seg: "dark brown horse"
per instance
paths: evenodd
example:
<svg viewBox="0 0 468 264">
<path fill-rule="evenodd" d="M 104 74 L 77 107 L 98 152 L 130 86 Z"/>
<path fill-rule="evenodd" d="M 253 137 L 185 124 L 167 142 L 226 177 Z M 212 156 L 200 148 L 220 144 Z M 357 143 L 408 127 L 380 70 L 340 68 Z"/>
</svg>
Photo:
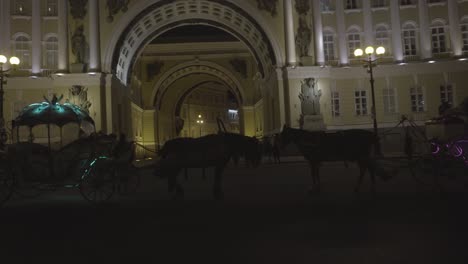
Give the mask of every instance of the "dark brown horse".
<svg viewBox="0 0 468 264">
<path fill-rule="evenodd" d="M 215 177 L 213 189 L 213 193 L 216 199 L 223 199 L 223 194 L 221 186 L 222 182 L 222 174 L 227 164 L 231 158 L 238 156 L 244 157 L 247 163 L 255 167 L 259 165 L 261 158 L 261 150 L 257 139 L 250 137 L 232 133 L 221 133 L 219 134 L 209 135 L 198 138 L 179 138 L 168 141 L 159 152 L 160 159 L 156 165 L 155 174 L 164 177 L 168 177 L 168 187 L 170 192 L 176 190 L 176 197 L 184 196 L 182 187 L 177 181 L 177 177 L 180 171 L 185 168 L 202 168 L 215 167 Z"/>
<path fill-rule="evenodd" d="M 376 138 L 373 132 L 365 130 L 357 129 L 345 130 L 333 133 L 327 133 L 319 131 L 314 132 L 291 128 L 284 125 L 281 135 L 281 141 L 284 146 L 291 142 L 295 143 L 301 153 L 308 162 L 311 168 L 311 174 L 315 190 L 320 191 L 320 181 L 319 170 L 322 162 L 341 161 L 348 162 L 356 162 L 360 169 L 360 174 L 357 186 L 354 188 L 357 193 L 366 170 L 368 170 L 371 178 L 371 190 L 375 192 L 375 163 L 371 155 L 374 144 L 376 144 Z"/>
</svg>

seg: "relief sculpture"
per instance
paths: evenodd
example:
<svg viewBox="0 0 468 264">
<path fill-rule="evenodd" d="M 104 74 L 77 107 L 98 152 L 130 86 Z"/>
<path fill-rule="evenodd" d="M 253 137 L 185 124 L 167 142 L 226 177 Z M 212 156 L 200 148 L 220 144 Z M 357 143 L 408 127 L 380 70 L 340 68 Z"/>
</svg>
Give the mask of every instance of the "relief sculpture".
<svg viewBox="0 0 468 264">
<path fill-rule="evenodd" d="M 91 107 L 91 103 L 87 98 L 87 93 L 88 89 L 83 86 L 79 85 L 73 85 L 69 90 L 69 97 L 67 100 L 67 102 L 78 106 L 84 111 L 88 113 L 89 113 L 89 108 Z"/>
<path fill-rule="evenodd" d="M 86 9 L 88 0 L 71 0 L 69 1 L 70 7 L 70 12 L 73 18 L 76 19 L 83 19 L 86 15 Z"/>
<path fill-rule="evenodd" d="M 115 15 L 121 11 L 125 13 L 128 9 L 128 4 L 130 0 L 107 0 L 106 5 L 106 6 L 108 10 L 108 15 L 107 20 L 109 23 L 113 21 L 114 15 Z"/>
<path fill-rule="evenodd" d="M 264 10 L 268 12 L 273 16 L 275 16 L 277 13 L 277 4 L 278 0 L 256 0 L 257 2 L 257 8 L 260 10 Z"/>
<path fill-rule="evenodd" d="M 308 26 L 304 17 L 300 17 L 299 22 L 299 26 L 296 34 L 295 41 L 300 58 L 301 57 L 309 56 L 308 55 L 312 36 L 311 31 L 311 30 Z"/>
<path fill-rule="evenodd" d="M 316 87 L 315 78 L 306 78 L 301 83 L 301 93 L 299 94 L 299 98 L 301 101 L 301 115 L 320 115 L 320 98 L 322 94 L 320 90 Z"/>
<path fill-rule="evenodd" d="M 295 6 L 296 10 L 299 15 L 306 15 L 310 9 L 310 4 L 309 0 L 296 0 L 295 2 Z"/>
</svg>

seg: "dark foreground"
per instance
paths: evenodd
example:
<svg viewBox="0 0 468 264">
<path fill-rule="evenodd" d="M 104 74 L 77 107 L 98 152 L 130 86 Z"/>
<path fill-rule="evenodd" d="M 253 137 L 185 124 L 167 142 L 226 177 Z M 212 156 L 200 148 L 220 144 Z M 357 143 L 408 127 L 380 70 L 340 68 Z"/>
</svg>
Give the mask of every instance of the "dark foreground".
<svg viewBox="0 0 468 264">
<path fill-rule="evenodd" d="M 186 200 L 172 201 L 165 190 L 165 181 L 144 176 L 140 193 L 130 197 L 115 197 L 107 204 L 96 207 L 84 201 L 76 191 L 55 192 L 32 200 L 15 199 L 0 209 L 0 263 L 87 263 L 91 262 L 112 263 L 359 263 L 468 263 L 468 198 L 462 192 L 452 193 L 442 196 L 434 194 L 411 181 L 407 175 L 401 175 L 387 183 L 379 182 L 379 196 L 373 199 L 368 190 L 368 185 L 364 185 L 360 196 L 352 192 L 357 174 L 356 168 L 346 169 L 340 164 L 328 165 L 324 170 L 322 194 L 313 196 L 306 196 L 307 185 L 310 181 L 306 165 L 301 162 L 279 165 L 262 165 L 260 169 L 231 168 L 226 172 L 225 201 L 212 201 L 210 193 L 211 176 L 204 182 L 195 170 L 188 181 L 182 180 L 186 189 Z"/>
</svg>

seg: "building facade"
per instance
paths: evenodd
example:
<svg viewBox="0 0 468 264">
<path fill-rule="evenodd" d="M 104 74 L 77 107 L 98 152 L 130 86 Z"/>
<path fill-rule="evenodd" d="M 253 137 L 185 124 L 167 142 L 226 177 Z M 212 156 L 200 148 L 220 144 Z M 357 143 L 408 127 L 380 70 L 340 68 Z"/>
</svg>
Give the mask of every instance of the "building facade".
<svg viewBox="0 0 468 264">
<path fill-rule="evenodd" d="M 199 0 L 133 0 L 111 1 L 85 0 L 0 0 L 0 54 L 20 57 L 20 68 L 11 73 L 5 86 L 5 120 L 12 120 L 24 106 L 56 93 L 70 100 L 72 87 L 79 87 L 84 94 L 83 99 L 96 123 L 97 129 L 109 133 L 125 133 L 146 146 L 153 147 L 177 136 L 177 130 L 189 132 L 193 128 L 180 126 L 187 103 L 187 95 L 199 89 L 230 91 L 238 105 L 239 131 L 243 134 L 260 137 L 278 132 L 284 124 L 299 127 L 302 113 L 301 88 L 306 80 L 312 78 L 321 95 L 319 101 L 320 111 L 327 129 L 372 128 L 372 108 L 369 76 L 360 58 L 354 58 L 354 49 L 372 45 L 385 47 L 387 52 L 377 59 L 375 71 L 375 109 L 379 129 L 394 127 L 403 114 L 420 123 L 438 114 L 438 107 L 443 100 L 457 106 L 467 96 L 468 66 L 466 59 L 468 50 L 468 1 L 462 0 L 270 0 Z M 220 41 L 172 43 L 157 43 L 157 39 L 170 31 L 195 25 L 216 28 L 230 34 L 237 41 Z M 185 119 L 184 126 L 194 120 Z"/>
</svg>

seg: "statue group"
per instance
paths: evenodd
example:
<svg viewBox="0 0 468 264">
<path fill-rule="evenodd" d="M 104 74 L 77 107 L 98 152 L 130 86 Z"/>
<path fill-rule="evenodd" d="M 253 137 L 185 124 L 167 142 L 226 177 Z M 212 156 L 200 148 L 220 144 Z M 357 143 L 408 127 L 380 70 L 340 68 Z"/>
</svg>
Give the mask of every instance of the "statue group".
<svg viewBox="0 0 468 264">
<path fill-rule="evenodd" d="M 320 98 L 322 94 L 321 91 L 316 88 L 316 83 L 314 78 L 305 78 L 301 83 L 301 92 L 299 95 L 301 102 L 301 115 L 320 115 Z"/>
</svg>

